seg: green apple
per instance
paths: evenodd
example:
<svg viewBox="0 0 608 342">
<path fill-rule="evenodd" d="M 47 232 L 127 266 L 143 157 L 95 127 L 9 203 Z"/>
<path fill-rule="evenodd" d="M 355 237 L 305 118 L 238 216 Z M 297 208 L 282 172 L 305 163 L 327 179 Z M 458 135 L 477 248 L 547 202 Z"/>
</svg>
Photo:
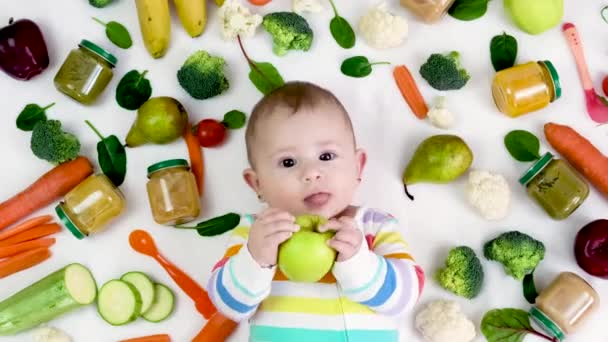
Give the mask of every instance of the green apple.
<svg viewBox="0 0 608 342">
<path fill-rule="evenodd" d="M 504 0 L 504 6 L 507 13 L 509 13 L 516 25 L 525 32 L 536 35 L 554 27 L 560 23 L 564 12 L 563 0 Z"/>
<path fill-rule="evenodd" d="M 279 246 L 278 259 L 278 264 L 279 268 L 286 277 L 292 281 L 305 282 L 316 282 L 325 276 L 331 269 L 334 263 L 336 256 L 336 251 L 327 245 L 327 241 L 333 237 L 334 232 L 328 232 L 320 233 L 316 231 L 319 226 L 328 221 L 325 218 L 314 215 L 303 215 L 296 218 L 296 223 L 302 228 Z"/>
</svg>

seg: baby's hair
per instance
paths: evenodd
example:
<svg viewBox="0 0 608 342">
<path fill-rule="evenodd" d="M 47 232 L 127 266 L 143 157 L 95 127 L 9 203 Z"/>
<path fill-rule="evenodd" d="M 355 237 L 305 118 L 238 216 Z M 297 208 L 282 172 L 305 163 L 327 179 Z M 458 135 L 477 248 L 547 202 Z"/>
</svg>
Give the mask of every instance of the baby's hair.
<svg viewBox="0 0 608 342">
<path fill-rule="evenodd" d="M 353 126 L 347 111 L 342 104 L 333 93 L 312 83 L 301 81 L 292 81 L 286 83 L 281 87 L 263 97 L 254 107 L 250 116 L 245 133 L 245 137 L 248 159 L 251 166 L 253 166 L 252 161 L 251 145 L 254 139 L 255 132 L 257 123 L 262 119 L 270 115 L 274 115 L 279 114 L 289 116 L 293 115 L 303 110 L 307 110 L 311 111 L 321 107 L 338 109 L 327 111 L 334 115 L 341 115 L 347 125 L 348 129 L 353 133 Z"/>
</svg>

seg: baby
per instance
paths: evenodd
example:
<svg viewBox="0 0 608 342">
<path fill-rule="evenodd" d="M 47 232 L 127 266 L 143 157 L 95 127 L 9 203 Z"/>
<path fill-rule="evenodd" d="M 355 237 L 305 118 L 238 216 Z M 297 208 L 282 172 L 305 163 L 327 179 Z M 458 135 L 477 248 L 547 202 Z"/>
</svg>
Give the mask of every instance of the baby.
<svg viewBox="0 0 608 342">
<path fill-rule="evenodd" d="M 366 161 L 366 153 L 357 147 L 351 122 L 345 108 L 331 92 L 309 83 L 290 82 L 266 96 L 254 107 L 246 131 L 246 144 L 250 168 L 244 171 L 244 180 L 268 207 L 256 216 L 246 215 L 232 234 L 230 247 L 223 258 L 215 267 L 208 285 L 210 297 L 220 312 L 238 322 L 250 318 L 250 341 L 286 341 L 295 342 L 322 341 L 375 342 L 398 341 L 398 326 L 405 324 L 393 318 L 416 304 L 424 285 L 424 272 L 414 261 L 399 231 L 399 224 L 392 216 L 381 211 L 350 205 L 360 181 Z M 279 245 L 299 229 L 294 217 L 303 214 L 316 214 L 330 219 L 319 231 L 335 230 L 335 236 L 327 242 L 339 254 L 331 271 L 317 283 L 290 282 L 276 266 Z"/>
</svg>

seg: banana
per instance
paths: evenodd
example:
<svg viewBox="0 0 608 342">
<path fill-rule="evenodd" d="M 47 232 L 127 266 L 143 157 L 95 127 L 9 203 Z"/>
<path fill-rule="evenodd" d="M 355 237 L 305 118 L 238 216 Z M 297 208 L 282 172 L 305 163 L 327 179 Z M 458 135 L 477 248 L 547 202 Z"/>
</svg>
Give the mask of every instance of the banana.
<svg viewBox="0 0 608 342">
<path fill-rule="evenodd" d="M 135 0 L 143 40 L 146 48 L 153 58 L 159 58 L 164 56 L 169 45 L 171 32 L 169 5 L 168 0 Z"/>
<path fill-rule="evenodd" d="M 174 0 L 178 16 L 184 28 L 191 37 L 197 37 L 203 33 L 206 23 L 206 0 Z"/>
</svg>

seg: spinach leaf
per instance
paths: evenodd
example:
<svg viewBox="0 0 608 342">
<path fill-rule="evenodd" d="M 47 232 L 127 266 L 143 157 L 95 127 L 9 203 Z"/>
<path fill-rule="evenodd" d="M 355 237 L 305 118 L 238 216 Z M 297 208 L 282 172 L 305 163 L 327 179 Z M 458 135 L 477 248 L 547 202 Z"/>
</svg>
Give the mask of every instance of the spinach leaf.
<svg viewBox="0 0 608 342">
<path fill-rule="evenodd" d="M 47 119 L 45 112 L 48 108 L 52 107 L 56 103 L 51 103 L 45 107 L 41 107 L 36 104 L 27 104 L 17 117 L 16 122 L 17 128 L 26 131 L 32 131 L 36 123 L 40 121 L 46 121 Z"/>
<path fill-rule="evenodd" d="M 229 213 L 224 215 L 213 218 L 199 223 L 194 226 L 186 226 L 178 225 L 174 226 L 175 228 L 186 229 L 196 229 L 200 236 L 214 236 L 222 234 L 236 227 L 240 221 L 240 215 L 235 213 Z"/>
<path fill-rule="evenodd" d="M 504 139 L 504 143 L 507 149 L 514 159 L 523 162 L 528 162 L 533 161 L 539 158 L 540 143 L 537 137 L 528 131 L 520 130 L 514 130 L 507 134 Z"/>
<path fill-rule="evenodd" d="M 448 12 L 451 16 L 457 19 L 465 21 L 469 21 L 477 19 L 481 17 L 486 13 L 488 5 L 489 0 L 456 0 L 450 8 Z"/>
<path fill-rule="evenodd" d="M 531 304 L 535 304 L 536 297 L 538 297 L 538 293 L 536 289 L 533 275 L 534 271 L 532 271 L 532 272 L 525 275 L 523 281 L 522 286 L 523 284 L 523 294 L 526 300 Z"/>
<path fill-rule="evenodd" d="M 250 67 L 249 78 L 256 88 L 265 95 L 269 94 L 274 90 L 284 85 L 284 81 L 278 70 L 270 63 L 266 62 L 256 62 L 250 59 L 243 46 L 240 36 L 237 36 L 237 38 L 240 48 Z"/>
<path fill-rule="evenodd" d="M 246 114 L 241 111 L 235 110 L 231 110 L 225 114 L 222 123 L 226 128 L 231 129 L 239 129 L 243 127 L 245 125 L 246 121 Z"/>
<path fill-rule="evenodd" d="M 329 0 L 331 5 L 334 12 L 334 16 L 330 22 L 330 31 L 333 37 L 340 46 L 345 49 L 349 49 L 353 47 L 356 41 L 356 37 L 354 31 L 352 27 L 347 20 L 339 15 L 333 0 Z"/>
<path fill-rule="evenodd" d="M 491 61 L 495 71 L 499 72 L 498 71 L 512 67 L 515 63 L 516 58 L 518 49 L 518 45 L 516 40 L 513 36 L 503 33 L 502 35 L 498 35 L 492 38 L 490 45 Z"/>
<path fill-rule="evenodd" d="M 378 62 L 370 63 L 366 57 L 362 56 L 355 56 L 344 60 L 341 66 L 341 72 L 348 76 L 355 77 L 359 78 L 367 76 L 372 73 L 372 65 L 385 64 L 391 64 L 388 62 Z"/>
<path fill-rule="evenodd" d="M 90 127 L 101 140 L 97 145 L 98 159 L 101 168 L 103 172 L 116 186 L 120 186 L 124 182 L 127 166 L 126 152 L 123 145 L 115 135 L 111 135 L 107 137 L 103 137 L 95 127 L 87 120 L 85 120 L 86 124 Z"/>
<path fill-rule="evenodd" d="M 527 335 L 530 334 L 553 341 L 550 337 L 544 335 L 534 330 L 531 326 L 527 311 L 518 309 L 506 308 L 504 309 L 494 309 L 487 312 L 482 319 L 481 324 L 481 330 L 488 342 L 522 342 Z"/>
<path fill-rule="evenodd" d="M 118 104 L 123 108 L 130 110 L 136 110 L 151 97 L 152 89 L 149 80 L 145 78 L 147 71 L 140 73 L 136 70 L 132 70 L 125 74 L 118 84 L 116 89 L 116 93 L 115 97 Z"/>
<path fill-rule="evenodd" d="M 127 28 L 123 25 L 115 21 L 111 21 L 107 23 L 105 23 L 98 19 L 94 17 L 93 20 L 106 27 L 106 35 L 110 41 L 120 48 L 127 49 L 132 46 L 132 40 Z"/>
</svg>

